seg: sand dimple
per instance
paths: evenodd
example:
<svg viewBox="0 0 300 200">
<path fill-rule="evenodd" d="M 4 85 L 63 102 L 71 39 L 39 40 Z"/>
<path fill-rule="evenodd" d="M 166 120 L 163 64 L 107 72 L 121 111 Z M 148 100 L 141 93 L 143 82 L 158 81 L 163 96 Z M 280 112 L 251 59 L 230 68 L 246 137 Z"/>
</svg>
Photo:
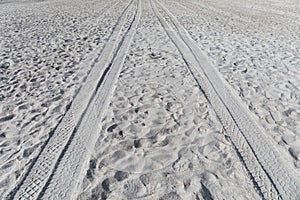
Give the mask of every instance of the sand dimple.
<svg viewBox="0 0 300 200">
<path fill-rule="evenodd" d="M 78 196 L 69 198 L 85 199 L 261 199 L 268 182 L 260 181 L 265 175 L 271 178 L 275 187 L 278 177 L 283 180 L 284 186 L 280 190 L 288 191 L 289 174 L 278 170 L 280 175 L 265 174 L 248 167 L 253 179 L 251 179 L 211 106 L 189 72 L 183 59 L 152 11 L 149 0 L 141 0 L 143 9 L 141 21 L 122 70 L 113 96 L 105 116 L 99 123 L 101 130 L 97 136 L 97 141 L 90 158 L 86 158 L 88 168 L 82 172 L 85 176 L 84 180 L 75 180 L 74 185 L 82 181 Z M 42 146 L 62 118 L 99 54 L 111 34 L 120 15 L 130 0 L 119 0 L 107 1 L 91 0 L 86 2 L 69 0 L 0 0 L 0 200 L 4 193 L 16 186 L 40 151 Z M 298 68 L 300 63 L 299 12 L 300 7 L 296 0 L 245 1 L 159 0 L 172 12 L 201 48 L 244 102 L 250 111 L 256 115 L 256 119 L 277 146 L 285 161 L 284 165 L 300 170 L 300 104 L 299 100 L 300 76 Z M 47 156 L 40 156 L 47 161 L 37 166 L 47 168 L 51 159 Z M 39 174 L 36 181 L 30 183 L 33 188 L 40 183 L 43 175 Z M 250 160 L 245 151 L 239 151 L 245 162 Z M 264 145 L 258 147 L 259 152 L 249 152 L 258 158 Z M 269 152 L 266 163 L 278 155 Z M 266 172 L 274 167 L 259 163 Z M 57 145 L 50 145 L 49 151 L 57 152 Z M 126 27 L 131 25 L 129 19 L 120 36 L 125 34 Z M 77 174 L 60 163 L 67 172 Z M 79 155 L 71 152 L 70 157 Z M 53 185 L 58 185 L 52 177 Z M 289 184 L 291 188 L 298 185 Z M 73 144 L 77 144 L 73 137 Z M 172 23 L 166 18 L 167 23 Z"/>
<path fill-rule="evenodd" d="M 43 144 L 62 117 L 88 72 L 91 68 L 93 63 L 86 60 L 89 54 L 96 49 L 103 47 L 126 3 L 121 3 L 113 9 L 112 13 L 103 13 L 103 9 L 111 7 L 116 1 L 107 2 L 103 1 L 90 1 L 84 4 L 77 1 L 45 1 L 41 3 L 34 1 L 24 1 L 20 3 L 13 2 L 0 5 L 0 15 L 0 119 L 0 195 L 15 185 L 18 180 L 26 171 L 31 162 L 35 158 Z M 86 61 L 86 66 L 79 65 Z"/>
<path fill-rule="evenodd" d="M 134 199 L 138 198 L 149 199 L 195 199 L 210 195 L 213 198 L 231 198 L 233 193 L 235 197 L 246 198 L 258 198 L 257 194 L 250 181 L 230 142 L 226 139 L 223 129 L 207 101 L 190 75 L 179 53 L 159 24 L 152 11 L 148 1 L 143 1 L 143 14 L 130 51 L 122 70 L 116 90 L 105 117 L 101 123 L 102 127 L 97 143 L 91 157 L 87 174 L 82 184 L 82 190 L 77 199 L 91 199 L 99 197 L 103 199 Z"/>
<path fill-rule="evenodd" d="M 228 3 L 216 1 L 207 2 L 203 1 L 197 2 L 192 0 L 186 1 L 172 1 L 164 0 L 164 5 L 176 16 L 192 37 L 213 61 L 227 81 L 236 91 L 236 92 L 248 106 L 248 110 L 252 111 L 257 116 L 257 120 L 262 125 L 278 145 L 279 150 L 286 154 L 286 158 L 299 170 L 299 163 L 292 154 L 289 156 L 291 145 L 291 138 L 296 141 L 299 141 L 300 115 L 299 98 L 300 74 L 296 69 L 300 62 L 299 53 L 299 25 L 296 19 L 300 17 L 292 14 L 299 10 L 299 7 L 291 6 L 296 3 L 292 1 L 286 1 L 285 6 L 279 6 L 274 2 L 258 2 L 254 5 L 252 1 L 243 1 L 242 5 L 238 0 Z M 300 146 L 297 145 L 293 147 L 299 150 Z M 285 14 L 280 14 L 281 10 Z"/>
</svg>

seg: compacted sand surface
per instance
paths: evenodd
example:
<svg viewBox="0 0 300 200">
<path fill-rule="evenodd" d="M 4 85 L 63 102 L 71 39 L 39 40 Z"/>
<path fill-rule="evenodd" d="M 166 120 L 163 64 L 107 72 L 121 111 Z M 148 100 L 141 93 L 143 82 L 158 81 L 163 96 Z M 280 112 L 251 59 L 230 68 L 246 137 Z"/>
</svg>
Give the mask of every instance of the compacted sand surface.
<svg viewBox="0 0 300 200">
<path fill-rule="evenodd" d="M 227 199 L 300 199 L 300 74 L 298 69 L 300 65 L 300 4 L 294 0 L 266 0 L 262 1 L 236 0 L 207 1 L 203 0 L 120 0 L 108 1 L 100 0 L 76 1 L 64 0 L 60 1 L 0 0 L 0 199 Z"/>
</svg>

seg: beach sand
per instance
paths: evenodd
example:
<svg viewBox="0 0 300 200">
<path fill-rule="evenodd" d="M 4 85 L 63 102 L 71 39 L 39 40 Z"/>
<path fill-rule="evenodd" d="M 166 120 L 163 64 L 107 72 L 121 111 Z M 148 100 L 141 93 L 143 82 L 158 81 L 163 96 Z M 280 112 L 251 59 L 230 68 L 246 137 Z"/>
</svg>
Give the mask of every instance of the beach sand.
<svg viewBox="0 0 300 200">
<path fill-rule="evenodd" d="M 220 1 L 190 0 L 150 0 L 30 1 L 26 0 L 16 1 L 0 0 L 0 199 L 222 199 L 300 199 L 300 73 L 298 69 L 300 65 L 300 4 L 294 0 L 275 1 L 225 0 Z"/>
</svg>

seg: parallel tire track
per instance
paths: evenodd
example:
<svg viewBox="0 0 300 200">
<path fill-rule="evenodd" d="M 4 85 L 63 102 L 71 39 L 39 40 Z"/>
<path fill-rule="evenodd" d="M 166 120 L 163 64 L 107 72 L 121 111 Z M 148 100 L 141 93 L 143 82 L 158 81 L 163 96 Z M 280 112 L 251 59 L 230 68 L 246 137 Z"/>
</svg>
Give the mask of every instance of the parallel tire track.
<svg viewBox="0 0 300 200">
<path fill-rule="evenodd" d="M 77 130 L 75 135 L 52 176 L 45 190 L 45 193 L 41 195 L 41 199 L 72 199 L 76 198 L 78 189 L 85 175 L 85 168 L 88 167 L 90 153 L 94 147 L 101 129 L 101 121 L 106 111 L 116 86 L 117 81 L 134 35 L 141 15 L 141 0 L 134 1 L 137 7 L 133 13 L 128 15 L 128 16 L 133 18 L 123 38 L 118 47 L 118 50 L 109 65 L 109 70 L 98 90 L 93 100 L 89 106 L 86 114 L 83 118 L 81 123 Z"/>
<path fill-rule="evenodd" d="M 27 173 L 20 182 L 6 197 L 6 199 L 35 199 L 40 196 L 46 185 L 57 164 L 61 161 L 61 157 L 70 141 L 74 136 L 87 111 L 88 107 L 90 107 L 92 101 L 96 95 L 97 90 L 107 74 L 108 70 L 111 66 L 111 62 L 115 58 L 117 50 L 120 50 L 120 43 L 125 42 L 119 39 L 123 27 L 126 23 L 126 18 L 132 5 L 134 0 L 131 0 L 128 4 L 119 18 L 117 23 L 107 43 L 102 51 L 100 56 L 97 60 L 86 79 L 85 83 L 81 88 L 69 107 L 66 113 L 58 125 L 55 129 L 46 143 L 42 148 L 40 153 L 35 161 L 31 165 Z M 108 10 L 117 5 L 119 2 L 112 5 Z M 89 62 L 94 58 L 88 58 Z"/>
<path fill-rule="evenodd" d="M 244 107 L 241 101 L 230 88 L 230 87 L 208 60 L 188 33 L 172 14 L 159 2 L 160 12 L 155 4 L 151 0 L 153 9 L 163 27 L 182 55 L 192 75 L 193 75 L 199 86 L 214 109 L 227 133 L 231 139 L 243 161 L 261 195 L 265 199 L 300 199 L 300 180 L 298 176 L 292 173 L 294 169 L 285 166 L 283 159 L 279 153 L 275 148 L 260 126 L 256 123 L 251 114 Z"/>
</svg>

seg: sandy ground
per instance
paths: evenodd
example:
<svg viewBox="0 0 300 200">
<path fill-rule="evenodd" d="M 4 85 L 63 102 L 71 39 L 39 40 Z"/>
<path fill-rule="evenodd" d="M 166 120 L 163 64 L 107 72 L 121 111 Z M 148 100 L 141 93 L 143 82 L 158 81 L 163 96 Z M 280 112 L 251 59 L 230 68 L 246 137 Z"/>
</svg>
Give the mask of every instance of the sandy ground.
<svg viewBox="0 0 300 200">
<path fill-rule="evenodd" d="M 257 176 L 245 161 L 244 153 L 256 156 L 259 152 L 242 152 L 230 137 L 230 133 L 202 87 L 191 73 L 188 61 L 171 39 L 154 12 L 149 0 L 141 1 L 133 0 L 132 9 L 141 2 L 141 16 L 138 20 L 130 12 L 120 35 L 115 41 L 118 45 L 111 50 L 114 56 L 109 66 L 123 53 L 127 56 L 120 68 L 116 83 L 104 98 L 108 100 L 107 109 L 100 110 L 103 115 L 94 126 L 96 131 L 91 133 L 96 140 L 83 147 L 86 153 L 81 165 L 73 165 L 80 170 L 82 165 L 82 175 L 75 178 L 78 187 L 69 199 L 272 199 L 264 189 L 266 182 L 258 182 Z M 0 0 L 0 199 L 12 191 L 18 191 L 24 180 L 30 179 L 30 172 L 50 138 L 55 134 L 56 128 L 68 111 L 82 85 L 88 84 L 86 80 L 110 37 L 120 22 L 119 18 L 130 1 L 126 0 L 105 1 L 101 0 L 79 1 L 16 1 Z M 298 69 L 300 65 L 300 4 L 295 0 L 242 1 L 160 0 L 162 4 L 175 16 L 233 90 L 244 103 L 246 109 L 254 119 L 284 161 L 284 166 L 291 170 L 286 174 L 300 175 L 300 74 Z M 26 199 L 40 199 L 47 191 L 59 170 L 74 136 L 72 135 L 68 143 L 55 162 L 45 185 L 29 186 L 41 188 L 41 194 L 27 194 Z M 128 52 L 118 52 L 127 36 L 127 28 L 132 28 L 129 20 L 137 20 L 138 24 Z M 268 167 L 261 164 L 258 156 L 258 161 L 274 185 L 278 184 L 272 175 L 268 175 Z M 80 119 L 72 134 L 76 135 L 81 125 Z M 71 175 L 73 170 L 72 166 L 64 176 Z M 95 92 L 106 89 L 99 86 Z M 17 200 L 18 194 L 9 198 Z M 92 99 L 87 106 L 93 105 Z M 88 114 L 82 113 L 82 119 Z M 78 156 L 71 152 L 71 157 Z M 278 196 L 282 192 L 279 187 Z"/>
<path fill-rule="evenodd" d="M 193 79 L 179 53 L 168 37 L 151 9 L 149 2 L 145 2 L 143 6 L 142 15 L 139 26 L 128 56 L 123 67 L 116 90 L 103 122 L 103 127 L 94 150 L 83 186 L 83 190 L 77 199 L 92 199 L 98 196 L 110 199 L 194 199 L 206 197 L 218 198 L 222 197 L 242 199 L 254 199 L 258 197 L 230 142 L 225 138 L 222 128 L 215 114 Z"/>
<path fill-rule="evenodd" d="M 300 43 L 299 4 L 295 1 L 229 1 L 201 1 L 190 0 L 186 1 L 164 1 L 166 7 L 177 16 L 179 20 L 189 32 L 193 38 L 199 45 L 209 56 L 232 87 L 247 104 L 249 110 L 257 115 L 257 121 L 264 127 L 266 132 L 270 135 L 286 155 L 288 162 L 293 163 L 294 167 L 299 170 L 300 162 L 300 142 L 299 138 L 300 134 L 300 109 L 299 105 L 300 89 L 299 72 L 297 69 L 300 65 Z"/>
<path fill-rule="evenodd" d="M 0 5 L 0 19 L 1 23 L 0 34 L 1 47 L 0 64 L 1 79 L 0 86 L 0 113 L 0 145 L 1 149 L 0 154 L 0 188 L 1 194 L 10 187 L 15 185 L 17 180 L 22 174 L 39 152 L 40 148 L 65 113 L 67 105 L 71 102 L 74 95 L 82 83 L 84 78 L 92 66 L 92 62 L 82 64 L 91 52 L 98 48 L 102 48 L 110 34 L 125 4 L 122 3 L 111 11 L 103 15 L 104 9 L 113 5 L 116 1 L 109 2 L 101 1 L 90 1 L 86 4 L 70 1 L 57 1 L 33 3 L 29 1 L 5 3 Z"/>
</svg>

